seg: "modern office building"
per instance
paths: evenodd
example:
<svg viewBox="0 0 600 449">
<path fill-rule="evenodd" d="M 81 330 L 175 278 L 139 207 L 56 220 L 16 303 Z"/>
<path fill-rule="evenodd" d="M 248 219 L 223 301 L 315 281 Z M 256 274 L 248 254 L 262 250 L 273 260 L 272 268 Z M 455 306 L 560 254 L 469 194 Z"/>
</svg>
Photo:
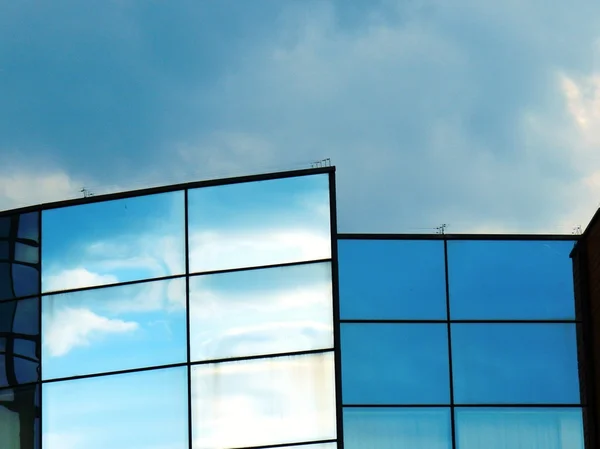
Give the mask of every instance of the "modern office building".
<svg viewBox="0 0 600 449">
<path fill-rule="evenodd" d="M 354 235 L 338 233 L 336 219 L 335 168 L 323 168 L 185 184 L 48 204 L 0 213 L 0 449 L 212 449 L 305 447 L 309 449 L 515 449 L 580 449 L 592 447 L 589 375 L 591 366 L 586 332 L 591 333 L 579 295 L 576 308 L 571 253 L 579 236 L 451 235 Z"/>
</svg>

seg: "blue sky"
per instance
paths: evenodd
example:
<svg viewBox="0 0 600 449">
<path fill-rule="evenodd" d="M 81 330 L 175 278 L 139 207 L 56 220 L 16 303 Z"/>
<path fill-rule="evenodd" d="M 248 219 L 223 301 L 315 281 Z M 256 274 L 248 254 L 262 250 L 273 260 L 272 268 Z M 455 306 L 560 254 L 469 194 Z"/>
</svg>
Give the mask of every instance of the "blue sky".
<svg viewBox="0 0 600 449">
<path fill-rule="evenodd" d="M 450 223 L 449 231 L 541 231 L 570 233 L 574 224 L 585 224 L 597 207 L 600 182 L 599 48 L 600 6 L 596 0 L 577 0 L 573 2 L 458 0 L 454 2 L 380 0 L 280 2 L 143 2 L 133 0 L 85 3 L 65 0 L 54 2 L 2 2 L 0 18 L 0 207 L 4 208 L 79 195 L 82 185 L 100 192 L 195 179 L 304 167 L 311 161 L 330 156 L 339 169 L 340 229 L 347 231 L 408 231 Z"/>
</svg>

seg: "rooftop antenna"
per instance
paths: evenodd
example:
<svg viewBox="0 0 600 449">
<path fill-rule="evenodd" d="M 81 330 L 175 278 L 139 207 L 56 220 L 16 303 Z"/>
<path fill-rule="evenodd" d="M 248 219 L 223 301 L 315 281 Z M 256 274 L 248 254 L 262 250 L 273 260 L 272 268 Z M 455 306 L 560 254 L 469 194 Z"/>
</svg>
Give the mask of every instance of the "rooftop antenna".
<svg viewBox="0 0 600 449">
<path fill-rule="evenodd" d="M 83 193 L 83 197 L 86 198 L 92 197 L 94 194 L 89 190 L 84 187 L 79 191 L 82 193 Z"/>
<path fill-rule="evenodd" d="M 434 229 L 436 229 L 436 234 L 441 234 L 441 235 L 445 234 L 446 228 L 450 225 L 446 224 L 442 224 Z"/>
<path fill-rule="evenodd" d="M 580 225 L 576 225 L 573 227 L 572 234 L 573 235 L 582 235 L 583 233 L 582 226 Z"/>
<path fill-rule="evenodd" d="M 331 159 L 329 158 L 324 158 L 326 159 L 319 160 L 311 163 L 311 168 L 315 168 L 330 167 L 331 165 Z"/>
</svg>

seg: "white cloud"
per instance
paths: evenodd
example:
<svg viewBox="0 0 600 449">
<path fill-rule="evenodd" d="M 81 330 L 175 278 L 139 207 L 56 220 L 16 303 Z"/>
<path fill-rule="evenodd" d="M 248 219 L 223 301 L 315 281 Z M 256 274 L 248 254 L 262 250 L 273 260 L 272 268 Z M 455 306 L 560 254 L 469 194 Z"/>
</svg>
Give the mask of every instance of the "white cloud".
<svg viewBox="0 0 600 449">
<path fill-rule="evenodd" d="M 118 282 L 118 278 L 111 274 L 100 274 L 89 271 L 84 268 L 74 268 L 60 271 L 56 274 L 50 275 L 44 278 L 44 291 L 57 291 L 87 287 L 97 285 L 101 285 L 110 284 Z"/>
<path fill-rule="evenodd" d="M 139 326 L 136 322 L 111 319 L 100 316 L 85 308 L 69 308 L 65 307 L 57 310 L 50 310 L 46 312 L 49 316 L 45 317 L 46 327 L 44 335 L 44 344 L 48 347 L 50 355 L 56 357 L 63 356 L 75 348 L 89 345 L 93 340 L 101 339 L 107 335 L 129 333 L 137 330 Z"/>
</svg>

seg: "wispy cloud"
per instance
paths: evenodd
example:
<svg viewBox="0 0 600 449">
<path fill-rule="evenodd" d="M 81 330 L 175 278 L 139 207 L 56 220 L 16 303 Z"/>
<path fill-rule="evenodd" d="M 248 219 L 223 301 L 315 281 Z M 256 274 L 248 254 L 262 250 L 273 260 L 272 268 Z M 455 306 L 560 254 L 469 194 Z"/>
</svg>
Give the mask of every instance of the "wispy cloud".
<svg viewBox="0 0 600 449">
<path fill-rule="evenodd" d="M 44 344 L 48 347 L 50 355 L 56 357 L 63 356 L 76 347 L 81 347 L 90 345 L 95 340 L 101 340 L 111 334 L 118 334 L 131 333 L 139 328 L 138 323 L 134 322 L 115 319 L 110 319 L 100 316 L 85 308 L 63 308 L 55 312 L 51 320 L 46 320 L 47 326 L 44 330 Z"/>
</svg>

